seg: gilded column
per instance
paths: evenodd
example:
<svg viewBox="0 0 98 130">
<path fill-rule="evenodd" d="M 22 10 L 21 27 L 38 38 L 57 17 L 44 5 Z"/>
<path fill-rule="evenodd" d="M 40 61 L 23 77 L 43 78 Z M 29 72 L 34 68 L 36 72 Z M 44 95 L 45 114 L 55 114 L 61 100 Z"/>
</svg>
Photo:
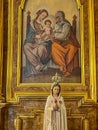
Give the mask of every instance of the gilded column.
<svg viewBox="0 0 98 130">
<path fill-rule="evenodd" d="M 0 102 L 3 102 L 4 99 L 2 95 L 2 78 L 3 64 L 3 0 L 0 0 Z"/>
<path fill-rule="evenodd" d="M 22 118 L 21 120 L 18 116 L 15 120 L 15 130 L 22 130 Z"/>
<path fill-rule="evenodd" d="M 85 118 L 83 121 L 83 130 L 89 130 L 89 120 Z"/>
<path fill-rule="evenodd" d="M 1 110 L 5 107 L 6 103 L 1 103 L 5 101 L 4 100 L 2 93 L 2 78 L 3 64 L 3 0 L 0 0 L 0 130 L 3 130 L 4 128 L 4 124 L 3 126 L 4 122 L 4 112 Z"/>
</svg>

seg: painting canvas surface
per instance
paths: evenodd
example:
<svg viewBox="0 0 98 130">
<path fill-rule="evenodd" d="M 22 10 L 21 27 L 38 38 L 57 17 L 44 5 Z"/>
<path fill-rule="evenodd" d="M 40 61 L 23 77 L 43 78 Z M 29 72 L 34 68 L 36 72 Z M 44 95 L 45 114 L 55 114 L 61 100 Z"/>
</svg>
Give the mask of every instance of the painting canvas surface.
<svg viewBox="0 0 98 130">
<path fill-rule="evenodd" d="M 21 44 L 22 48 L 21 55 L 22 53 L 21 70 L 21 82 L 24 83 L 47 83 L 51 82 L 51 77 L 57 73 L 63 78 L 63 82 L 66 83 L 80 83 L 81 81 L 81 56 L 80 29 L 80 13 L 76 0 L 56 0 L 52 1 L 52 0 L 48 1 L 44 0 L 29 0 L 25 2 L 25 4 L 22 15 L 22 42 Z M 64 40 L 56 38 L 56 36 L 58 37 L 57 31 L 59 31 L 58 33 L 64 32 Z M 57 18 L 60 21 L 58 26 Z M 44 9 L 43 13 L 40 12 Z M 69 31 L 69 30 L 69 26 L 70 26 L 70 30 L 72 31 Z M 46 16 L 41 16 L 41 15 L 45 15 Z M 58 18 L 61 17 L 61 19 Z M 64 24 L 67 23 L 66 25 Z M 39 30 L 40 27 L 40 32 Z M 71 40 L 68 39 L 70 38 Z M 75 43 L 76 45 L 73 44 Z"/>
</svg>

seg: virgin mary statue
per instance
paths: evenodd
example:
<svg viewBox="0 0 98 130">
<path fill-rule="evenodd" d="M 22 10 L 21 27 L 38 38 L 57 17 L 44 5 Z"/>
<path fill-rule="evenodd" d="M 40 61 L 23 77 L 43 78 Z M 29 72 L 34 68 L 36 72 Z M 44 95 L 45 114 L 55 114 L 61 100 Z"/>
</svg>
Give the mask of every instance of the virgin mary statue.
<svg viewBox="0 0 98 130">
<path fill-rule="evenodd" d="M 56 82 L 52 84 L 51 89 L 51 93 L 47 98 L 47 99 L 44 111 L 44 119 L 43 130 L 67 130 L 67 118 L 66 109 L 63 98 L 60 94 L 61 88 L 60 84 Z"/>
</svg>

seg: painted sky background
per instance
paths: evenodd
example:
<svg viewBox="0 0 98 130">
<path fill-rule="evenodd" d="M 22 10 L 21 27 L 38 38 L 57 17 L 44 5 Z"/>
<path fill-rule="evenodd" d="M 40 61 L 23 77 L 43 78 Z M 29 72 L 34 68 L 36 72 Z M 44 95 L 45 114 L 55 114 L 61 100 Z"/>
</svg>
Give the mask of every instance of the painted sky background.
<svg viewBox="0 0 98 130">
<path fill-rule="evenodd" d="M 34 15 L 38 9 L 42 8 L 46 8 L 49 12 L 50 14 L 54 15 L 57 10 L 63 10 L 65 12 L 66 16 L 70 21 L 72 18 L 71 16 L 75 15 L 74 14 L 78 15 L 77 12 L 78 10 L 76 0 L 27 0 L 25 3 L 25 11 L 27 12 L 29 9 L 32 13 L 32 17 L 34 17 Z"/>
</svg>

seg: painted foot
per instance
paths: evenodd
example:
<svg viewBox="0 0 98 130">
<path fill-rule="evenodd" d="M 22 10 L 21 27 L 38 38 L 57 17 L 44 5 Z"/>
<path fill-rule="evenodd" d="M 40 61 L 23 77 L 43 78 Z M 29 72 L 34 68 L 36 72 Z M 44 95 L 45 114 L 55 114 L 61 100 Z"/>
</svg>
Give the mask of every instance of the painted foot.
<svg viewBox="0 0 98 130">
<path fill-rule="evenodd" d="M 67 77 L 71 75 L 71 73 L 67 71 L 65 73 L 64 71 L 64 76 Z"/>
</svg>

